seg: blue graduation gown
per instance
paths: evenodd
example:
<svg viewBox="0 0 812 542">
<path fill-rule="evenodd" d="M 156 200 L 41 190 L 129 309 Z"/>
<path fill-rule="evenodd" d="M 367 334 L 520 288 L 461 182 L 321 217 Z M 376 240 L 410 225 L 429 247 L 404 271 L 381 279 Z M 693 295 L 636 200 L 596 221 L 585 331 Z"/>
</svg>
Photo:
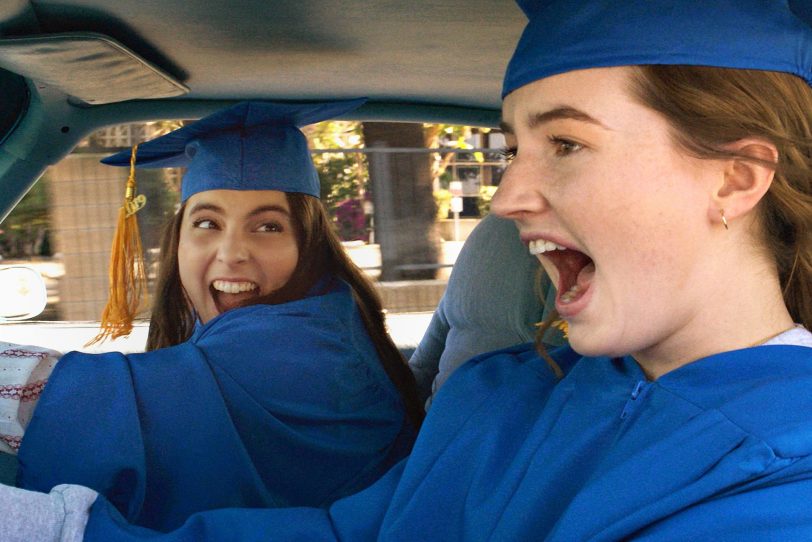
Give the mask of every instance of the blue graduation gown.
<svg viewBox="0 0 812 542">
<path fill-rule="evenodd" d="M 337 502 L 329 509 L 225 510 L 194 515 L 180 530 L 154 539 L 146 531 L 126 526 L 103 499 L 92 507 L 85 540 L 205 541 L 210 540 L 344 540 L 348 541 L 479 540 L 652 540 L 811 540 L 812 528 L 812 348 L 793 346 L 764 346 L 710 356 L 674 371 L 651 383 L 632 359 L 581 358 L 565 347 L 554 354 L 568 374 L 559 384 L 528 345 L 477 358 L 457 371 L 436 398 L 410 457 L 365 491 Z"/>
<path fill-rule="evenodd" d="M 415 438 L 398 393 L 384 371 L 362 323 L 348 286 L 341 282 L 329 293 L 279 305 L 257 305 L 228 311 L 200 327 L 189 341 L 174 347 L 134 355 L 69 353 L 60 360 L 44 391 L 20 448 L 19 487 L 44 491 L 59 483 L 78 483 L 100 491 L 131 522 L 159 530 L 178 528 L 194 512 L 227 507 L 324 506 L 371 484 L 408 453 Z"/>
</svg>

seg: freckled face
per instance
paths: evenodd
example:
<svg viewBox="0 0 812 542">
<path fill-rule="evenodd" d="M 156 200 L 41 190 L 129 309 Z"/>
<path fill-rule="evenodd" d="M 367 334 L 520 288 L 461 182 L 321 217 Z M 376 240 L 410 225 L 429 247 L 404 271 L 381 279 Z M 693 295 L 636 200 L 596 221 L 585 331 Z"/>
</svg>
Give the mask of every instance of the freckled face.
<svg viewBox="0 0 812 542">
<path fill-rule="evenodd" d="M 553 76 L 526 85 L 507 96 L 502 110 L 509 146 L 515 147 L 515 155 L 491 204 L 494 213 L 515 220 L 523 238 L 559 288 L 556 307 L 569 324 L 569 337 L 574 348 L 584 355 L 619 355 L 633 353 L 641 358 L 684 341 L 686 331 L 700 324 L 705 305 L 712 296 L 709 281 L 713 257 L 708 247 L 712 226 L 707 219 L 710 193 L 723 179 L 722 163 L 688 157 L 674 145 L 664 118 L 633 100 L 628 89 L 630 68 L 587 69 Z"/>
<path fill-rule="evenodd" d="M 219 314 L 237 306 L 254 297 L 270 293 L 285 285 L 296 267 L 299 253 L 286 196 L 283 192 L 271 190 L 241 191 L 236 190 L 213 190 L 195 194 L 187 200 L 181 226 L 178 249 L 179 271 L 183 287 L 201 322 L 206 323 Z"/>
</svg>

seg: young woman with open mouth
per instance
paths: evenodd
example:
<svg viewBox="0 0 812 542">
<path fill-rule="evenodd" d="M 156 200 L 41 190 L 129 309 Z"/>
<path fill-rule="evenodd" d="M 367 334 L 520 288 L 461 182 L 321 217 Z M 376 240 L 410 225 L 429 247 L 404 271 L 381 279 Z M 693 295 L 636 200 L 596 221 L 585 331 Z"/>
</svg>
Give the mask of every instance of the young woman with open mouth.
<svg viewBox="0 0 812 542">
<path fill-rule="evenodd" d="M 85 540 L 425 540 L 561 541 L 812 540 L 812 246 L 812 4 L 802 1 L 526 0 L 519 2 L 529 19 L 503 81 L 503 119 L 512 157 L 491 210 L 516 222 L 521 236 L 560 289 L 554 305 L 568 324 L 569 346 L 539 354 L 531 343 L 476 357 L 455 371 L 434 399 L 410 457 L 362 493 L 337 501 L 329 511 L 284 509 L 198 514 L 176 532 L 157 537 L 122 524 L 113 507 L 76 486 L 59 488 L 49 496 L 5 490 L 0 496 L 9 508 L 69 504 L 88 520 Z M 12 520 L 0 524 L 5 530 L 35 526 Z M 68 514 L 66 525 L 80 533 L 85 526 Z"/>
</svg>

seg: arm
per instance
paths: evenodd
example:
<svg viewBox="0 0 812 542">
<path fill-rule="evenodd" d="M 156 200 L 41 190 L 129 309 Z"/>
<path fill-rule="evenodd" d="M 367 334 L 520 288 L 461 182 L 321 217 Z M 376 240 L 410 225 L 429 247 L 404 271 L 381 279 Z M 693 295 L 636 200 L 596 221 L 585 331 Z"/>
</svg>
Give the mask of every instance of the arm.
<svg viewBox="0 0 812 542">
<path fill-rule="evenodd" d="M 349 327 L 350 317 L 338 310 L 317 311 L 319 299 L 277 306 L 260 305 L 227 312 L 194 341 L 141 354 L 68 355 L 59 363 L 35 413 L 21 450 L 18 486 L 46 492 L 59 483 L 78 483 L 100 492 L 131 522 L 161 530 L 177 528 L 196 511 L 235 507 L 323 506 L 370 485 L 409 451 L 414 431 L 405 422 L 399 396 L 377 360 L 374 349 L 360 326 Z M 351 309 L 352 298 L 347 294 L 342 301 Z"/>
<path fill-rule="evenodd" d="M 409 360 L 409 366 L 415 377 L 420 400 L 425 404 L 433 392 L 433 383 L 439 372 L 440 359 L 446 346 L 446 340 L 450 327 L 445 312 L 445 295 L 440 301 L 428 327 L 423 337 Z"/>
<path fill-rule="evenodd" d="M 390 501 L 405 467 L 405 461 L 392 469 L 374 485 L 359 493 L 336 502 L 329 510 L 314 508 L 247 509 L 223 509 L 194 514 L 178 529 L 168 533 L 161 533 L 128 524 L 110 503 L 87 488 L 73 485 L 58 485 L 48 494 L 22 490 L 0 485 L 0 531 L 8 542 L 26 542 L 33 540 L 44 542 L 87 542 L 102 541 L 135 542 L 141 540 L 156 542 L 211 542 L 223 540 L 233 540 L 243 542 L 306 540 L 310 542 L 333 542 L 340 540 L 357 542 L 376 540 Z"/>
<path fill-rule="evenodd" d="M 725 542 L 808 540 L 812 539 L 812 511 L 809 506 L 812 501 L 812 478 L 808 477 L 761 487 L 743 492 L 698 503 L 647 527 L 631 538 L 637 542 L 652 541 L 662 542 L 682 540 L 711 540 Z"/>
</svg>

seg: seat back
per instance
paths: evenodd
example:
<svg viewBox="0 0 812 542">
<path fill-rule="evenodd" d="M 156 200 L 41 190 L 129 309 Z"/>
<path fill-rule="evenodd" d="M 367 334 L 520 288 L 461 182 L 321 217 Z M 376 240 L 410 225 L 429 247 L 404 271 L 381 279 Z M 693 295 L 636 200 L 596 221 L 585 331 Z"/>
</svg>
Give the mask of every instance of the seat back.
<svg viewBox="0 0 812 542">
<path fill-rule="evenodd" d="M 540 268 L 538 261 L 521 241 L 513 222 L 489 214 L 476 227 L 465 242 L 452 271 L 446 290 L 426 332 L 409 361 L 410 366 L 417 379 L 419 391 L 428 408 L 431 398 L 458 366 L 478 354 L 534 340 L 536 324 L 544 319 L 550 307 L 554 306 L 554 289 Z M 564 340 L 559 330 L 549 330 L 544 341 L 554 346 L 563 344 Z"/>
</svg>

